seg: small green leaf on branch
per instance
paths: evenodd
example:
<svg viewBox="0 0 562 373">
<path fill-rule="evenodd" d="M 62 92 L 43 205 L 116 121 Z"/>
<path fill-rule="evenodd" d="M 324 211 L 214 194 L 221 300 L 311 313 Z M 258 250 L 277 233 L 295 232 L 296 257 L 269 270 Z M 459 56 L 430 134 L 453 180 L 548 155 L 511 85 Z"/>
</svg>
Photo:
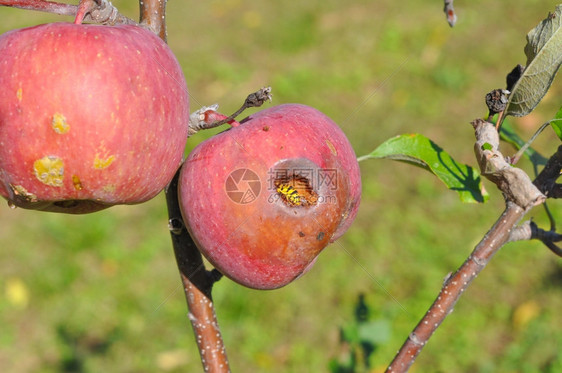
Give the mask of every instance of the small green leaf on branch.
<svg viewBox="0 0 562 373">
<path fill-rule="evenodd" d="M 483 149 L 481 150 L 492 150 L 492 148 L 493 148 L 491 144 L 486 142 L 486 143 L 483 144 L 481 148 Z"/>
<path fill-rule="evenodd" d="M 482 185 L 478 171 L 471 167 L 457 162 L 451 156 L 435 143 L 423 135 L 417 134 L 405 134 L 390 139 L 386 141 L 369 154 L 368 154 L 357 159 L 360 161 L 371 158 L 376 159 L 390 159 L 407 163 L 423 168 L 437 176 L 448 188 L 457 192 L 462 202 L 469 203 L 484 202 L 488 199 L 488 195 Z"/>
</svg>

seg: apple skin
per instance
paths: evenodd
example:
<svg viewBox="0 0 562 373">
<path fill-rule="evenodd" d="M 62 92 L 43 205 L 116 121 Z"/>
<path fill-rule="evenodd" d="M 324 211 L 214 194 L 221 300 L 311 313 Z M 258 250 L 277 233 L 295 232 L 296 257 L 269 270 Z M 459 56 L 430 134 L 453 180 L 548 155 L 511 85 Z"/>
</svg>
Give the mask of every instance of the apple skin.
<svg viewBox="0 0 562 373">
<path fill-rule="evenodd" d="M 179 183 L 180 208 L 187 228 L 201 252 L 219 271 L 239 284 L 256 289 L 274 289 L 286 285 L 309 269 L 322 249 L 342 235 L 351 224 L 357 213 L 361 191 L 360 172 L 354 151 L 341 129 L 329 118 L 314 108 L 298 104 L 285 104 L 266 109 L 250 116 L 239 125 L 210 138 L 197 146 L 189 155 L 182 167 Z M 309 204 L 293 204 L 282 198 L 276 183 L 283 174 L 305 176 L 317 199 Z M 231 198 L 237 186 L 240 191 L 253 190 L 254 194 L 241 203 Z"/>
<path fill-rule="evenodd" d="M 189 116 L 188 92 L 181 68 L 168 46 L 153 33 L 138 26 L 128 25 L 110 26 L 52 23 L 8 32 L 0 36 L 0 193 L 12 206 L 53 212 L 76 213 L 90 213 L 118 204 L 134 204 L 150 200 L 167 185 L 181 164 L 187 136 Z"/>
</svg>

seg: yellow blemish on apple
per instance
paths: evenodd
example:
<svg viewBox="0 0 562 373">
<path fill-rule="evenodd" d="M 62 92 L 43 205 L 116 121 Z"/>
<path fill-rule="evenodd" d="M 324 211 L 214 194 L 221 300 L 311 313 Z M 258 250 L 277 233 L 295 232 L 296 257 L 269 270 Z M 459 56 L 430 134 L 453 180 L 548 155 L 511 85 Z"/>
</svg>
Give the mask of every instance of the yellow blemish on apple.
<svg viewBox="0 0 562 373">
<path fill-rule="evenodd" d="M 50 186 L 60 187 L 63 185 L 64 169 L 64 163 L 61 158 L 54 156 L 46 156 L 42 158 L 35 161 L 33 165 L 34 173 L 38 180 L 43 183 Z"/>
<path fill-rule="evenodd" d="M 19 87 L 16 93 L 17 100 L 20 102 L 22 101 L 23 95 L 23 91 L 21 87 Z"/>
<path fill-rule="evenodd" d="M 51 124 L 53 129 L 56 133 L 61 134 L 67 133 L 70 129 L 70 127 L 64 115 L 60 113 L 55 113 L 52 118 Z"/>
<path fill-rule="evenodd" d="M 336 149 L 330 140 L 329 141 L 327 138 L 326 143 L 329 148 L 331 152 L 334 156 L 337 156 L 337 151 Z"/>
<path fill-rule="evenodd" d="M 79 175 L 72 175 L 72 179 L 74 187 L 77 190 L 82 190 L 83 188 L 79 177 L 77 176 Z"/>
<path fill-rule="evenodd" d="M 110 155 L 106 157 L 102 158 L 100 158 L 99 153 L 97 153 L 94 162 L 94 168 L 99 169 L 104 169 L 108 167 L 112 164 L 115 159 L 115 155 Z"/>
</svg>

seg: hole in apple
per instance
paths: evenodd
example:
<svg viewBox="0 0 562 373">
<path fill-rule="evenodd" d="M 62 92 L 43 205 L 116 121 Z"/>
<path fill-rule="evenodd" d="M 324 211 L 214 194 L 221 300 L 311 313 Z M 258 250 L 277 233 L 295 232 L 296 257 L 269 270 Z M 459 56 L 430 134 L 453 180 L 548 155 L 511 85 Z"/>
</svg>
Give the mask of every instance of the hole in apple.
<svg viewBox="0 0 562 373">
<path fill-rule="evenodd" d="M 312 207 L 320 204 L 319 195 L 322 191 L 318 182 L 321 169 L 316 163 L 305 157 L 279 160 L 268 172 L 269 178 L 268 180 L 271 200 L 292 208 L 299 207 Z M 297 214 L 298 208 L 292 211 Z"/>
</svg>

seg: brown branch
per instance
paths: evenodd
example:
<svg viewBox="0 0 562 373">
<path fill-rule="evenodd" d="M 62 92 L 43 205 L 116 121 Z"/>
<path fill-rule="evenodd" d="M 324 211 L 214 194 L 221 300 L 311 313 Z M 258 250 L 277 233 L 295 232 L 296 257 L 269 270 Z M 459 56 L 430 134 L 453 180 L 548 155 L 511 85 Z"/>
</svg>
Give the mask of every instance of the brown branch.
<svg viewBox="0 0 562 373">
<path fill-rule="evenodd" d="M 529 222 L 529 226 L 531 233 L 531 238 L 540 240 L 541 242 L 557 256 L 562 257 L 562 249 L 554 243 L 562 241 L 562 235 L 558 233 L 553 229 L 547 231 L 540 228 L 533 222 Z"/>
<path fill-rule="evenodd" d="M 181 213 L 178 195 L 178 184 L 181 167 L 176 173 L 165 191 L 169 220 L 169 224 L 174 252 L 182 283 L 189 311 L 189 317 L 194 333 L 204 371 L 214 373 L 230 372 L 228 360 L 215 312 L 211 294 L 213 285 L 221 276 L 217 271 L 206 271 L 202 257 L 192 238 L 185 227 Z M 165 6 L 166 2 L 162 0 L 139 0 L 140 6 L 140 21 L 141 25 L 147 26 L 165 41 L 166 39 Z"/>
<path fill-rule="evenodd" d="M 556 232 L 554 229 L 546 230 L 539 228 L 533 221 L 527 221 L 514 229 L 511 233 L 509 242 L 535 239 L 539 240 L 550 250 L 557 256 L 562 257 L 562 248 L 558 247 L 555 243 L 562 241 L 562 234 Z"/>
<path fill-rule="evenodd" d="M 60 3 L 42 0 L 0 0 L 0 6 L 12 7 L 22 9 L 39 11 L 51 13 L 60 15 L 73 16 L 77 13 L 78 6 L 70 4 Z"/>
<path fill-rule="evenodd" d="M 438 296 L 427 312 L 409 336 L 387 369 L 387 372 L 406 372 L 413 363 L 418 355 L 448 314 L 452 312 L 457 301 L 470 284 L 485 267 L 497 251 L 506 243 L 515 238 L 511 231 L 518 231 L 516 225 L 529 209 L 544 202 L 546 198 L 531 181 L 527 174 L 521 170 L 511 165 L 499 150 L 499 136 L 498 132 L 493 124 L 480 119 L 473 122 L 476 139 L 474 150 L 483 176 L 494 182 L 506 200 L 506 209 L 496 222 L 457 271 L 446 279 Z M 522 228 L 518 234 L 525 233 Z"/>
<path fill-rule="evenodd" d="M 387 372 L 406 372 L 415 360 L 432 335 L 445 319 L 447 315 L 451 313 L 460 296 L 488 263 L 495 253 L 508 241 L 510 231 L 525 214 L 526 210 L 509 201 L 506 209 L 494 225 L 458 270 L 445 280 L 444 284 L 437 298 L 402 346 L 398 353 L 387 369 Z"/>
<path fill-rule="evenodd" d="M 108 25 L 125 24 L 136 24 L 136 22 L 120 14 L 114 6 L 107 0 L 96 0 L 95 6 L 88 5 L 88 12 L 80 15 L 80 23 L 83 17 L 83 21 Z M 79 6 L 70 4 L 41 0 L 0 0 L 0 6 L 12 7 L 22 9 L 39 11 L 66 16 L 76 16 L 79 10 Z"/>
<path fill-rule="evenodd" d="M 162 40 L 167 41 L 167 33 L 165 24 L 166 8 L 167 0 L 139 0 L 140 8 L 140 15 L 141 25 L 147 27 L 160 37 Z"/>
<path fill-rule="evenodd" d="M 215 271 L 206 271 L 202 257 L 191 237 L 184 226 L 178 200 L 178 189 L 179 169 L 166 191 L 166 197 L 169 219 L 169 223 L 174 251 L 184 290 L 189 310 L 189 316 L 195 335 L 204 371 L 216 373 L 229 372 L 229 365 L 213 304 L 211 294 L 213 284 L 221 276 Z"/>
</svg>

